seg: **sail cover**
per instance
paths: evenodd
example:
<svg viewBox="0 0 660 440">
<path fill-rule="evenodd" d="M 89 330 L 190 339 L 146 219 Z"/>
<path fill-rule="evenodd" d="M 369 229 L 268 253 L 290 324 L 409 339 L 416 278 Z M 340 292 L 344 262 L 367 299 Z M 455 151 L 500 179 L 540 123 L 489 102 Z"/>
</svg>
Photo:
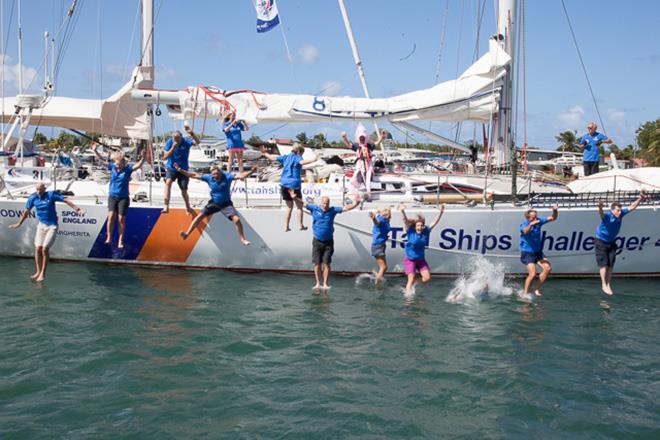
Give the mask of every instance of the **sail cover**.
<svg viewBox="0 0 660 440">
<path fill-rule="evenodd" d="M 31 121 L 33 125 L 49 126 L 97 132 L 110 136 L 125 137 L 135 139 L 149 139 L 149 128 L 145 105 L 132 99 L 130 93 L 134 87 L 147 88 L 153 86 L 153 67 L 136 67 L 131 76 L 131 80 L 127 83 L 117 92 L 105 100 L 81 99 L 55 96 L 46 98 L 40 107 L 33 110 Z M 16 105 L 21 102 L 21 97 L 7 97 L 4 101 L 4 110 L 0 120 L 5 123 L 12 122 L 16 109 Z"/>
<path fill-rule="evenodd" d="M 472 65 L 457 79 L 441 83 L 433 87 L 388 98 L 377 99 L 269 93 L 262 93 L 249 90 L 229 91 L 211 87 L 192 87 L 178 91 L 134 90 L 133 97 L 144 102 L 167 104 L 171 116 L 177 119 L 192 119 L 201 117 L 212 119 L 220 118 L 231 112 L 250 123 L 281 123 L 353 120 L 386 119 L 392 122 L 424 120 L 443 121 L 461 121 L 470 120 L 487 122 L 498 109 L 502 78 L 511 59 L 497 43 L 491 40 L 490 50 Z"/>
</svg>

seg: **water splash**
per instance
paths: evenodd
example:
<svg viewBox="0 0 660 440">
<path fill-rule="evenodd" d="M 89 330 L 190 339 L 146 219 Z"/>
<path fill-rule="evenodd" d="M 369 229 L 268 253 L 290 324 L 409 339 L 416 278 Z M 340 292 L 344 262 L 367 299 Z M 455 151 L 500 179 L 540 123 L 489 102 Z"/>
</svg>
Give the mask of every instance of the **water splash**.
<svg viewBox="0 0 660 440">
<path fill-rule="evenodd" d="M 460 277 L 456 280 L 452 289 L 446 299 L 447 302 L 456 303 L 464 303 L 472 301 L 481 301 L 503 297 L 511 296 L 514 292 L 513 288 L 506 285 L 504 264 L 498 263 L 494 263 L 481 256 L 478 256 L 470 260 L 469 264 L 464 269 Z"/>
<path fill-rule="evenodd" d="M 358 275 L 355 280 L 355 287 L 369 286 L 377 288 L 383 288 L 388 281 L 384 278 L 378 281 L 375 271 L 371 273 L 363 273 Z"/>
</svg>

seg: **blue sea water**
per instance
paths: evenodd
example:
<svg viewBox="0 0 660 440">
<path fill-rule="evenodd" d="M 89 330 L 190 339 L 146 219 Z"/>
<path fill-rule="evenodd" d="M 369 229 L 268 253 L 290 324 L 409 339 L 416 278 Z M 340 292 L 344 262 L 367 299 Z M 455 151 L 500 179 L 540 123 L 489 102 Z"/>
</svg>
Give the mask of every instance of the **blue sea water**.
<svg viewBox="0 0 660 440">
<path fill-rule="evenodd" d="M 141 268 L 100 264 L 52 263 L 45 284 L 31 283 L 32 261 L 0 257 L 0 438 L 155 438 L 321 439 L 356 438 L 660 438 L 660 295 L 657 279 L 615 279 L 615 297 L 600 294 L 598 280 L 549 280 L 543 297 L 527 303 L 501 290 L 453 304 L 445 301 L 452 290 L 467 288 L 457 279 L 434 279 L 406 300 L 402 293 L 403 278 L 391 278 L 382 290 L 374 288 L 368 279 L 334 278 L 328 295 L 313 295 L 310 276 Z M 520 280 L 504 280 L 507 286 L 520 285 Z"/>
</svg>

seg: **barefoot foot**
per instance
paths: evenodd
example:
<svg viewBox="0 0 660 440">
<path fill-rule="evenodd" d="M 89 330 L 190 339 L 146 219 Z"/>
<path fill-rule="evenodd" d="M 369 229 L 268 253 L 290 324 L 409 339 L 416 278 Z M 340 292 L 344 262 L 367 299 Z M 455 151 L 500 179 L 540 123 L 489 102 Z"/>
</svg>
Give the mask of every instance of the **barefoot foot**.
<svg viewBox="0 0 660 440">
<path fill-rule="evenodd" d="M 535 296 L 539 297 L 542 296 L 542 292 L 541 294 L 540 289 L 539 291 L 538 289 L 534 291 Z"/>
<path fill-rule="evenodd" d="M 169 206 L 167 206 L 165 207 L 161 210 L 161 213 L 169 213 Z"/>
<path fill-rule="evenodd" d="M 31 279 L 34 280 L 38 278 L 39 277 L 39 273 L 38 272 L 30 276 Z"/>
<path fill-rule="evenodd" d="M 245 246 L 247 246 L 251 245 L 251 242 L 250 241 L 245 239 L 241 239 L 241 243 Z"/>
<path fill-rule="evenodd" d="M 299 230 L 304 231 L 308 229 L 306 226 L 302 225 L 299 227 Z"/>
</svg>

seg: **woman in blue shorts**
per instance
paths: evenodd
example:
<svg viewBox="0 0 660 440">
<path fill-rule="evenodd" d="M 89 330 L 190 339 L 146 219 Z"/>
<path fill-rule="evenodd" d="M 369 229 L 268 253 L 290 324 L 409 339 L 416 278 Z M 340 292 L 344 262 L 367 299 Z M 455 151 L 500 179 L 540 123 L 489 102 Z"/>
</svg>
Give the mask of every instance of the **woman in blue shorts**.
<svg viewBox="0 0 660 440">
<path fill-rule="evenodd" d="M 128 164 L 123 153 L 119 151 L 112 153 L 111 157 L 112 161 L 106 161 L 97 150 L 97 144 L 93 143 L 93 149 L 94 153 L 104 166 L 111 171 L 111 178 L 109 183 L 108 200 L 107 236 L 105 242 L 106 245 L 111 245 L 115 222 L 118 216 L 118 249 L 124 249 L 124 236 L 126 220 L 126 215 L 130 204 L 129 189 L 129 184 L 133 171 L 142 167 L 144 160 L 143 156 L 133 165 Z"/>
<path fill-rule="evenodd" d="M 386 251 L 387 240 L 391 229 L 390 225 L 391 211 L 388 207 L 375 212 L 370 212 L 369 215 L 373 222 L 371 254 L 376 260 L 379 269 L 376 275 L 376 282 L 377 286 L 382 281 L 387 270 Z"/>
<path fill-rule="evenodd" d="M 238 169 L 239 173 L 243 173 L 243 153 L 245 148 L 241 132 L 249 129 L 248 125 L 245 121 L 236 119 L 236 114 L 232 112 L 224 118 L 223 125 L 223 131 L 226 135 L 227 143 L 228 160 L 227 169 L 228 172 L 232 172 L 234 157 L 236 157 L 238 164 Z"/>
</svg>

